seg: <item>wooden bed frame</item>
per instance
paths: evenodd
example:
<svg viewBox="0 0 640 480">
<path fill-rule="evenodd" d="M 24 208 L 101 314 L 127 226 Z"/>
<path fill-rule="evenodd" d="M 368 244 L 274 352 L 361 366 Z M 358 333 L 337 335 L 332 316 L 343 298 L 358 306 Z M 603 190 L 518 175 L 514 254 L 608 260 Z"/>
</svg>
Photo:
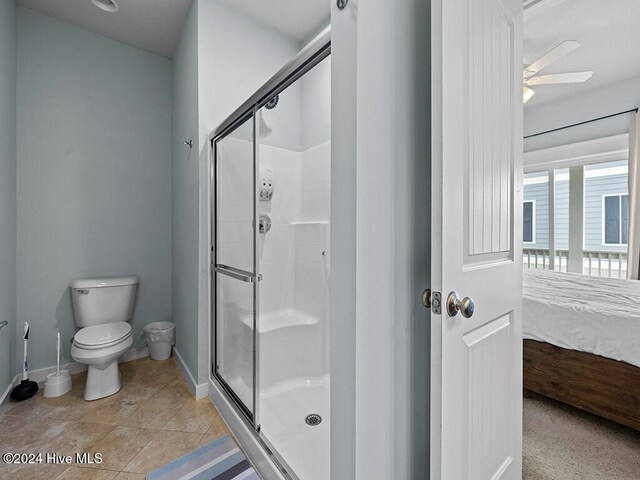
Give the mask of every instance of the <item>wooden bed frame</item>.
<svg viewBox="0 0 640 480">
<path fill-rule="evenodd" d="M 640 431 L 640 368 L 623 362 L 588 353 L 561 348 L 547 343 L 530 340 L 523 340 L 523 373 L 525 394 L 529 391 L 551 398 Z"/>
</svg>

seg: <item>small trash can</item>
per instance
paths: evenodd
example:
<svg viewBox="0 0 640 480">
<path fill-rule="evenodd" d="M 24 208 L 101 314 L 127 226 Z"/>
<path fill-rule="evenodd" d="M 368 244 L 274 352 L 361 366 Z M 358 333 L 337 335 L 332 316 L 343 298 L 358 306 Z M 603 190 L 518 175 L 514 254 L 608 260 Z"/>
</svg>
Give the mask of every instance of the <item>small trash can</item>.
<svg viewBox="0 0 640 480">
<path fill-rule="evenodd" d="M 144 326 L 143 333 L 146 343 L 148 346 L 151 360 L 167 360 L 171 355 L 172 345 L 175 345 L 175 324 L 172 322 L 155 322 Z"/>
</svg>

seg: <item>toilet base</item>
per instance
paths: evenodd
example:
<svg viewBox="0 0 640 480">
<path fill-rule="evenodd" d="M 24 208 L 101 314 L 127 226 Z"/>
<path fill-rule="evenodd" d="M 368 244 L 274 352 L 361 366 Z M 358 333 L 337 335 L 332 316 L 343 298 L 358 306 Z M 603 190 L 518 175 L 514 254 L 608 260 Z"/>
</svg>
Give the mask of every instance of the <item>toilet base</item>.
<svg viewBox="0 0 640 480">
<path fill-rule="evenodd" d="M 118 365 L 118 358 L 104 367 L 100 367 L 93 365 L 88 365 L 88 370 L 84 396 L 84 400 L 89 401 L 95 400 L 115 394 L 121 389 L 120 375 Z"/>
</svg>

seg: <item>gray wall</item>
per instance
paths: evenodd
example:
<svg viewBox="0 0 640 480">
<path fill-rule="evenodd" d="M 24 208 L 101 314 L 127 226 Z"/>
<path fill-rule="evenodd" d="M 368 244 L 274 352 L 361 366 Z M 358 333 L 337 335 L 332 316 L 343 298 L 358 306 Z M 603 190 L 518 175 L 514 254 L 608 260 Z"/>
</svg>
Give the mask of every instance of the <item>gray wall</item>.
<svg viewBox="0 0 640 480">
<path fill-rule="evenodd" d="M 528 135 L 635 108 L 640 105 L 640 75 L 618 83 L 586 92 L 579 95 L 571 96 L 560 101 L 524 109 L 524 136 Z M 630 115 L 621 116 L 525 140 L 525 151 L 529 151 L 625 133 L 629 132 Z"/>
<path fill-rule="evenodd" d="M 13 351 L 16 320 L 16 287 L 15 283 L 16 263 L 16 161 L 15 131 L 16 125 L 16 9 L 14 0 L 0 0 L 0 321 L 9 321 L 9 326 L 0 330 L 0 397 L 15 373 L 15 368 Z"/>
<path fill-rule="evenodd" d="M 173 120 L 172 207 L 172 312 L 176 327 L 177 342 L 176 348 L 194 377 L 198 371 L 198 244 L 199 240 L 198 193 L 198 162 L 199 158 L 198 137 L 198 61 L 197 28 L 198 2 L 193 2 L 185 22 L 179 43 L 173 58 Z M 182 143 L 186 140 L 193 140 L 194 148 L 190 149 Z"/>
<path fill-rule="evenodd" d="M 67 360 L 69 341 L 75 330 L 68 285 L 72 278 L 136 274 L 141 278 L 133 322 L 136 341 L 145 323 L 171 319 L 171 65 L 166 59 L 54 20 L 20 9 L 18 15 L 17 179 L 18 215 L 17 301 L 19 322 L 29 321 L 32 326 L 30 352 L 32 369 L 55 364 L 55 331 L 61 330 Z"/>
</svg>

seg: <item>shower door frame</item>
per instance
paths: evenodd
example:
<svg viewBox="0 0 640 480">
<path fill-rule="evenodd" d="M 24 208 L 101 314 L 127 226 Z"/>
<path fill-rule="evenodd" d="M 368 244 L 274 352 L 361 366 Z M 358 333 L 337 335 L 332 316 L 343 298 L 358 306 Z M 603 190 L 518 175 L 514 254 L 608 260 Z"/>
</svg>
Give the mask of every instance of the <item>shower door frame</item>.
<svg viewBox="0 0 640 480">
<path fill-rule="evenodd" d="M 211 296 L 210 325 L 210 364 L 212 380 L 219 386 L 233 408 L 251 429 L 255 438 L 281 472 L 285 473 L 287 477 L 298 480 L 297 476 L 284 459 L 260 430 L 259 418 L 259 377 L 259 294 L 259 285 L 261 276 L 259 271 L 258 252 L 257 204 L 259 153 L 259 126 L 258 117 L 262 108 L 271 99 L 285 90 L 331 54 L 331 31 L 329 27 L 311 42 L 290 62 L 281 69 L 265 84 L 248 99 L 209 136 L 212 160 L 210 164 L 209 182 L 211 223 L 210 230 L 211 275 L 210 292 Z M 253 412 L 248 411 L 238 396 L 222 377 L 217 372 L 216 366 L 218 353 L 217 344 L 218 321 L 217 314 L 217 287 L 215 266 L 217 262 L 217 251 L 215 243 L 217 236 L 217 190 L 218 172 L 217 143 L 250 118 L 253 122 L 253 156 L 254 204 L 253 233 L 254 255 L 254 280 L 253 369 Z"/>
<path fill-rule="evenodd" d="M 212 140 L 213 160 L 210 183 L 211 199 L 211 290 L 212 294 L 211 303 L 212 331 L 211 346 L 212 350 L 211 367 L 212 374 L 242 413 L 255 429 L 259 432 L 259 407 L 257 386 L 259 377 L 258 346 L 259 337 L 256 333 L 258 318 L 259 292 L 259 284 L 261 277 L 258 271 L 258 261 L 256 225 L 257 209 L 257 172 L 258 156 L 257 131 L 258 125 L 256 121 L 257 108 L 245 113 L 230 124 Z M 216 301 L 218 289 L 217 281 L 218 267 L 218 250 L 215 245 L 218 237 L 217 218 L 218 196 L 217 183 L 219 174 L 217 148 L 218 143 L 226 138 L 247 121 L 251 121 L 252 126 L 253 200 L 253 216 L 252 220 L 253 230 L 253 272 L 251 281 L 253 288 L 253 347 L 252 390 L 253 404 L 251 410 L 240 398 L 234 390 L 218 372 L 217 366 L 218 355 L 217 334 L 218 330 L 217 305 Z"/>
</svg>

